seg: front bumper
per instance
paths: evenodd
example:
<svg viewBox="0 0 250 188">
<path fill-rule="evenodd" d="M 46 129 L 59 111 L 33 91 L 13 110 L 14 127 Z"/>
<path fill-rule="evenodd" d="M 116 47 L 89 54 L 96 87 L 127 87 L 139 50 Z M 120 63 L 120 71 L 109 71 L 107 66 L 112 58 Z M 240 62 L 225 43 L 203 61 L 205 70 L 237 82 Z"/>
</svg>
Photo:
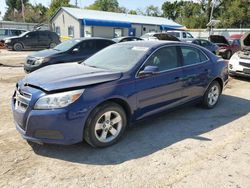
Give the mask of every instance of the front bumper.
<svg viewBox="0 0 250 188">
<path fill-rule="evenodd" d="M 240 76 L 249 78 L 250 76 L 250 58 L 248 59 L 241 59 L 237 62 L 238 61 L 232 62 L 229 61 L 229 65 L 228 66 L 229 70 L 229 74 L 233 76 Z"/>
<path fill-rule="evenodd" d="M 24 66 L 24 70 L 26 73 L 30 73 L 42 67 L 43 66 L 36 66 L 25 63 Z"/>
<path fill-rule="evenodd" d="M 56 144 L 69 145 L 77 143 L 83 141 L 83 133 L 85 121 L 87 116 L 86 114 L 86 110 L 76 111 L 72 110 L 61 109 L 51 110 L 33 110 L 25 112 L 20 111 L 15 108 L 14 103 L 12 103 L 12 108 L 14 119 L 16 126 L 16 128 L 23 138 L 30 141 L 38 143 L 47 143 Z"/>
<path fill-rule="evenodd" d="M 5 43 L 5 46 L 9 49 L 13 49 L 13 44 L 11 43 Z"/>
<path fill-rule="evenodd" d="M 229 70 L 229 75 L 234 76 L 239 76 L 243 77 L 250 78 L 250 74 L 245 73 L 242 71 L 235 71 Z"/>
</svg>

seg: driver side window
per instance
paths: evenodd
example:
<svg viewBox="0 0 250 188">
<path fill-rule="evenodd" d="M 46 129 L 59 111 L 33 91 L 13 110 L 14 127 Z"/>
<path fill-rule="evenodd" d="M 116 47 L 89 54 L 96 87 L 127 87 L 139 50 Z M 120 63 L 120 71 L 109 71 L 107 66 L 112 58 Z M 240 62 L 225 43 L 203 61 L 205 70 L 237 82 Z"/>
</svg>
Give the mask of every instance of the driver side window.
<svg viewBox="0 0 250 188">
<path fill-rule="evenodd" d="M 27 36 L 24 37 L 29 38 L 34 38 L 38 36 L 38 33 L 36 32 L 32 32 L 25 35 Z"/>
<path fill-rule="evenodd" d="M 147 61 L 144 66 L 144 68 L 147 66 L 157 66 L 159 70 L 159 72 L 168 70 L 179 67 L 178 58 L 177 50 L 176 47 L 163 47 L 155 52 Z"/>
</svg>

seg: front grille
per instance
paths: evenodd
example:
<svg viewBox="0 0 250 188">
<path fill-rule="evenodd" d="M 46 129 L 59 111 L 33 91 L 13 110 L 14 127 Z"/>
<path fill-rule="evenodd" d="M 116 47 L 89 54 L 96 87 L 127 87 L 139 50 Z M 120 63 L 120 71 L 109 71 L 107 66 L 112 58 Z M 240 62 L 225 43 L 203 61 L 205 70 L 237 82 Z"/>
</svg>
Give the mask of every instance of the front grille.
<svg viewBox="0 0 250 188">
<path fill-rule="evenodd" d="M 29 105 L 29 103 L 31 99 L 32 95 L 26 92 L 24 92 L 17 88 L 15 92 L 13 97 L 14 99 L 14 106 L 16 110 L 21 110 L 19 111 L 25 112 L 27 109 Z"/>
<path fill-rule="evenodd" d="M 250 67 L 250 63 L 239 62 L 239 64 L 245 67 Z"/>
</svg>

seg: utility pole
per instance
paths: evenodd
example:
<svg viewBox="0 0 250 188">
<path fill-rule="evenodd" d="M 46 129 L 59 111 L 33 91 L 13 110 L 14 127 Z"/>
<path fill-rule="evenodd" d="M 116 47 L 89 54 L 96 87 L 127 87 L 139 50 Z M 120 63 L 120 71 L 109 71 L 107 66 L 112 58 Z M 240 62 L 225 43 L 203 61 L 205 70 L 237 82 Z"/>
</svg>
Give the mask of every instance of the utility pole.
<svg viewBox="0 0 250 188">
<path fill-rule="evenodd" d="M 213 18 L 214 7 L 215 5 L 216 0 L 212 0 L 212 6 L 210 16 L 209 22 L 211 22 Z M 213 27 L 211 24 L 211 27 L 209 31 L 209 35 L 211 35 L 213 32 Z"/>
<path fill-rule="evenodd" d="M 78 0 L 75 0 L 75 6 L 78 7 Z"/>
<path fill-rule="evenodd" d="M 213 16 L 214 8 L 216 0 L 213 0 L 212 3 L 212 7 L 210 15 L 210 20 L 209 20 L 210 22 L 213 18 Z"/>
</svg>

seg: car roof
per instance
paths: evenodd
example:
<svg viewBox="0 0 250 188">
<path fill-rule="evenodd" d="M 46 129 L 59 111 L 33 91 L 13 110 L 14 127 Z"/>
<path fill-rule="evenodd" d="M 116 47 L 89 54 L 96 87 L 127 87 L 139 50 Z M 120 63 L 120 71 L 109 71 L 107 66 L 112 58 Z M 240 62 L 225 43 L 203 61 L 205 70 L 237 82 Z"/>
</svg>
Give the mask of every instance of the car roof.
<svg viewBox="0 0 250 188">
<path fill-rule="evenodd" d="M 124 39 L 129 38 L 134 38 L 143 40 L 141 38 L 134 36 L 122 36 L 124 37 L 119 37 L 111 39 L 114 40 L 112 41 L 118 42 Z"/>
<path fill-rule="evenodd" d="M 83 37 L 79 38 L 74 38 L 70 40 L 78 40 L 82 41 L 89 40 L 102 40 L 113 41 L 110 39 L 99 37 Z"/>
<path fill-rule="evenodd" d="M 117 39 L 132 38 L 138 38 L 140 37 L 132 36 L 124 36 L 122 37 L 117 37 Z"/>
<path fill-rule="evenodd" d="M 192 41 L 198 41 L 196 40 L 201 41 L 203 41 L 212 42 L 206 39 L 195 39 Z"/>
<path fill-rule="evenodd" d="M 0 29 L 7 30 L 15 30 L 28 31 L 24 29 L 11 28 L 0 28 Z"/>
<path fill-rule="evenodd" d="M 186 44 L 190 45 L 189 44 L 185 42 L 173 41 L 132 41 L 128 42 L 119 43 L 116 45 L 128 45 L 140 47 L 156 48 L 167 45 L 180 44 Z"/>
</svg>

